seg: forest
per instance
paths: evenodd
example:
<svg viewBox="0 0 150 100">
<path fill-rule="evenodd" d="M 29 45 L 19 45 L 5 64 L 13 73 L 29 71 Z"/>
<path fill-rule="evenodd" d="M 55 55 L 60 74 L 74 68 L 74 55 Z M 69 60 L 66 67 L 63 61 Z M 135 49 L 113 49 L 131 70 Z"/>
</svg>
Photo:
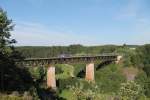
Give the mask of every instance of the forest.
<svg viewBox="0 0 150 100">
<path fill-rule="evenodd" d="M 7 13 L 0 8 L 0 100 L 150 100 L 150 44 L 140 45 L 129 45 L 125 44 L 121 45 L 114 45 L 92 46 L 84 46 L 79 44 L 75 44 L 67 46 L 46 46 L 48 47 L 40 46 L 14 46 L 16 40 L 11 38 L 11 31 L 13 31 L 14 27 L 12 20 L 7 17 Z M 55 64 L 56 70 L 57 90 L 50 89 L 46 87 L 46 78 L 47 66 L 39 66 L 41 65 L 35 67 L 31 66 L 29 67 L 19 66 L 14 62 L 19 61 L 20 62 L 26 58 L 40 58 L 57 57 L 63 54 L 71 55 L 75 56 L 94 55 L 104 54 L 102 53 L 117 53 L 123 56 L 123 59 L 118 63 L 120 64 L 111 63 L 107 65 L 99 64 L 95 64 L 95 82 L 89 82 L 85 81 L 84 77 L 85 73 L 85 64 Z"/>
</svg>

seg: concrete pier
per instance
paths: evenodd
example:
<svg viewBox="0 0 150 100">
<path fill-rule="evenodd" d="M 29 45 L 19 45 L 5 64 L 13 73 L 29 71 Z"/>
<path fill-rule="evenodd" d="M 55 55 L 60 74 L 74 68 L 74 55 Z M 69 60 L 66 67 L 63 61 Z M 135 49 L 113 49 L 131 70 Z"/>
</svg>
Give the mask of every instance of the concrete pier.
<svg viewBox="0 0 150 100">
<path fill-rule="evenodd" d="M 120 64 L 119 63 L 123 57 L 121 56 L 117 56 L 117 60 L 115 62 L 116 64 Z"/>
<path fill-rule="evenodd" d="M 86 74 L 85 79 L 88 81 L 94 81 L 95 80 L 94 77 L 94 63 L 88 63 L 90 64 L 86 64 Z"/>
<path fill-rule="evenodd" d="M 49 68 L 47 70 L 47 87 L 49 88 L 56 89 L 56 84 L 55 71 L 55 67 L 53 66 L 49 66 Z"/>
</svg>

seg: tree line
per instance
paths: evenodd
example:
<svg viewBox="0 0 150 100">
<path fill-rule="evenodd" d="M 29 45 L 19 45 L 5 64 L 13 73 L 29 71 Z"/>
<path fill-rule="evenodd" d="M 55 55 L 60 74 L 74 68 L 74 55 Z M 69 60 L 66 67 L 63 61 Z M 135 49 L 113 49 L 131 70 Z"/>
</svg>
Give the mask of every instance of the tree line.
<svg viewBox="0 0 150 100">
<path fill-rule="evenodd" d="M 130 47 L 135 48 L 139 46 L 135 45 L 137 46 L 125 45 L 119 46 L 115 45 L 111 45 L 97 46 L 85 46 L 78 44 L 72 44 L 74 45 L 64 46 L 46 46 L 48 47 L 40 46 L 24 46 L 16 47 L 17 50 L 21 52 L 24 57 L 29 58 L 46 57 L 56 57 L 63 54 L 70 55 L 78 55 L 76 56 L 89 55 L 99 54 L 106 53 L 116 53 L 118 49 L 125 48 L 125 47 L 132 48 Z"/>
</svg>

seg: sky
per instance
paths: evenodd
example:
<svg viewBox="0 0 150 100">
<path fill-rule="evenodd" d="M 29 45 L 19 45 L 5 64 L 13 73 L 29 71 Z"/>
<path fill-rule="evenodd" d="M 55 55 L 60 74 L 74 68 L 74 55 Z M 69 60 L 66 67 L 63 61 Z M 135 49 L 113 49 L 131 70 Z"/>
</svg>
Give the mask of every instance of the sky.
<svg viewBox="0 0 150 100">
<path fill-rule="evenodd" d="M 14 25 L 15 23 L 14 31 L 12 31 L 12 38 L 14 38 L 19 42 L 15 45 L 22 46 L 44 46 L 65 45 L 76 44 L 89 45 L 87 46 L 93 45 L 97 45 L 114 44 L 118 45 L 127 44 L 138 44 L 138 45 L 150 43 L 150 0 L 0 0 L 0 7 L 7 11 L 8 17 L 13 20 Z"/>
</svg>

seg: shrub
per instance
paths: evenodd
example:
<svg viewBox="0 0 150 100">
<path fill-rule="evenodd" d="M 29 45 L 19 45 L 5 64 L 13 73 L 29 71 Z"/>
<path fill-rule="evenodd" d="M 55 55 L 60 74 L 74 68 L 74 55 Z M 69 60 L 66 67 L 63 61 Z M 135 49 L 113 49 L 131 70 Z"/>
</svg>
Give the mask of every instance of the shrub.
<svg viewBox="0 0 150 100">
<path fill-rule="evenodd" d="M 31 87 L 30 90 L 30 94 L 32 95 L 33 99 L 34 100 L 39 100 L 39 98 L 37 90 L 35 87 Z"/>
<path fill-rule="evenodd" d="M 136 100 L 140 98 L 142 95 L 143 97 L 143 92 L 142 94 L 143 90 L 142 87 L 138 84 L 133 81 L 129 81 L 125 83 L 122 83 L 121 85 L 121 89 L 120 87 L 119 93 L 118 93 L 122 100 Z"/>
<path fill-rule="evenodd" d="M 66 79 L 59 79 L 58 81 L 58 85 L 57 85 L 60 91 L 61 90 L 68 88 L 68 86 L 70 86 L 74 85 L 78 82 L 80 81 L 76 78 L 68 78 Z"/>
<path fill-rule="evenodd" d="M 45 71 L 43 67 L 31 67 L 33 68 L 29 68 L 29 72 L 30 72 L 32 77 L 36 80 L 40 80 L 43 76 L 44 78 L 45 72 Z"/>
<path fill-rule="evenodd" d="M 83 83 L 77 83 L 74 85 L 70 86 L 70 90 L 72 91 L 75 96 L 76 98 L 77 96 L 77 100 L 99 100 L 99 98 L 100 98 L 98 94 L 100 93 L 98 93 L 98 89 L 97 85 L 93 84 L 91 84 L 91 87 L 93 88 L 89 88 L 87 87 L 86 89 Z"/>
<path fill-rule="evenodd" d="M 143 71 L 139 73 L 135 78 L 135 82 L 139 84 L 143 87 L 145 86 L 148 79 L 148 78 L 145 72 Z"/>
</svg>

